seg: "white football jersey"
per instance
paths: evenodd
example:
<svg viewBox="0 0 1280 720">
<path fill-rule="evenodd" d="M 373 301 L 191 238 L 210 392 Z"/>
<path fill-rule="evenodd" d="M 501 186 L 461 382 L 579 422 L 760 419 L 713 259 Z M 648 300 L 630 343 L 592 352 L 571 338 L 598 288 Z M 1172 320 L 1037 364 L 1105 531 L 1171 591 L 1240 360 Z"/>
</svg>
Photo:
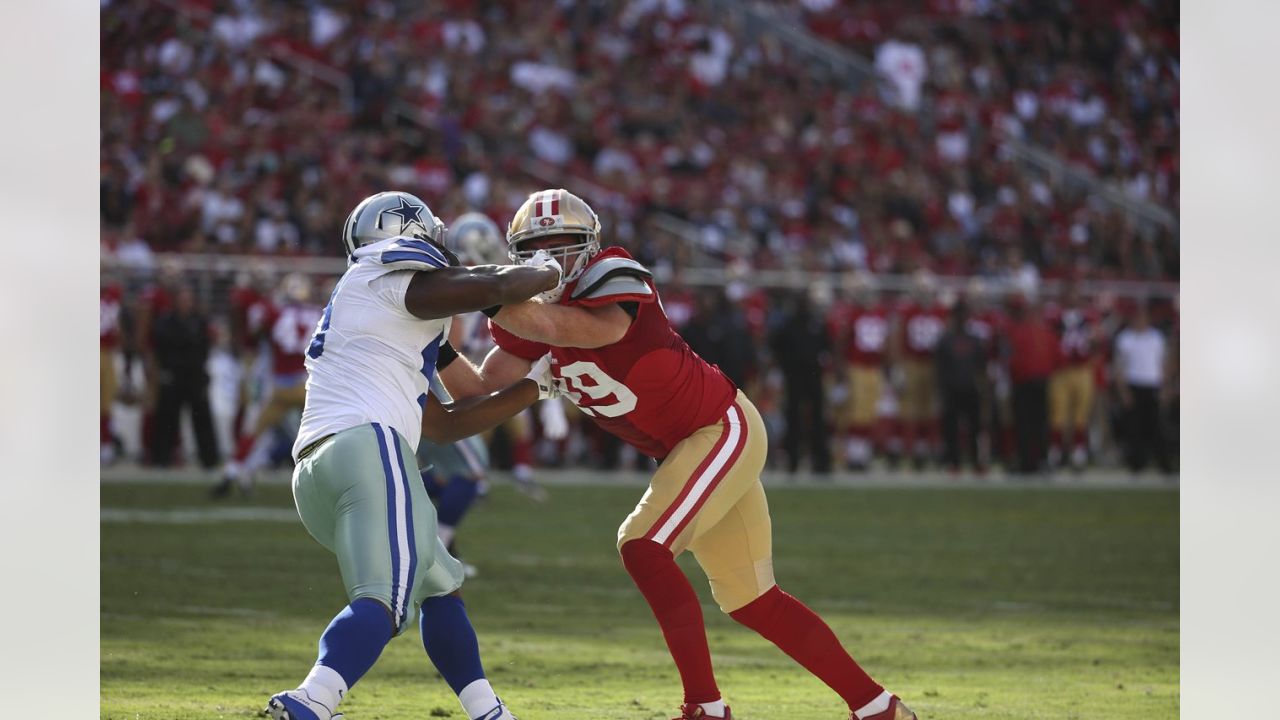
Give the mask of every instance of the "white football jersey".
<svg viewBox="0 0 1280 720">
<path fill-rule="evenodd" d="M 391 426 L 415 448 L 420 440 L 422 415 L 438 353 L 449 332 L 450 318 L 421 320 L 405 309 L 405 294 L 414 273 L 433 270 L 449 264 L 440 251 L 425 241 L 399 237 L 371 244 L 355 251 L 355 262 L 338 281 L 306 353 L 306 399 L 299 432 L 292 451 L 295 461 L 302 449 L 325 436 L 371 422 Z"/>
</svg>

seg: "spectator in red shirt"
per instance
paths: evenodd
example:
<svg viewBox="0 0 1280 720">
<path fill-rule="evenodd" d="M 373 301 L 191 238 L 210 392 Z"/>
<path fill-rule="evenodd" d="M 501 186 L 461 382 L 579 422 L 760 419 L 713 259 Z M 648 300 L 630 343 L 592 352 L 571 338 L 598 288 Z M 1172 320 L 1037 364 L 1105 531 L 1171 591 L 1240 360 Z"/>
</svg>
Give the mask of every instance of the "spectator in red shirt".
<svg viewBox="0 0 1280 720">
<path fill-rule="evenodd" d="M 1017 294 L 1010 302 L 1010 319 L 1005 338 L 1005 349 L 1012 387 L 1012 400 L 1018 459 L 1015 472 L 1026 474 L 1037 472 L 1044 466 L 1048 442 L 1048 419 L 1047 382 L 1057 363 L 1057 339 L 1034 300 Z"/>
</svg>

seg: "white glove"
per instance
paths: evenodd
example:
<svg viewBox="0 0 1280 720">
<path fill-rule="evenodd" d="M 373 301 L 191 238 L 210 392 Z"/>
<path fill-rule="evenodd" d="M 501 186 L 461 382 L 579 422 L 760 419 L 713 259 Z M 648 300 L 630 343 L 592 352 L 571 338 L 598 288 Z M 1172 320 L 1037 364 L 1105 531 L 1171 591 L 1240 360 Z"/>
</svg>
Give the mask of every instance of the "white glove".
<svg viewBox="0 0 1280 720">
<path fill-rule="evenodd" d="M 564 291 L 563 278 L 563 269 L 557 260 L 545 250 L 537 250 L 531 257 L 523 261 L 523 265 L 531 267 L 544 267 L 549 266 L 555 268 L 559 276 L 556 287 L 534 296 L 542 303 L 551 304 L 557 303 Z"/>
<path fill-rule="evenodd" d="M 541 403 L 539 417 L 545 437 L 551 440 L 561 440 L 567 437 L 569 433 L 569 425 L 563 405 L 557 398 L 549 401 Z"/>
<path fill-rule="evenodd" d="M 525 379 L 533 380 L 539 387 L 539 400 L 546 400 L 559 397 L 559 392 L 554 377 L 551 372 L 551 355 L 548 353 L 535 361 Z"/>
</svg>

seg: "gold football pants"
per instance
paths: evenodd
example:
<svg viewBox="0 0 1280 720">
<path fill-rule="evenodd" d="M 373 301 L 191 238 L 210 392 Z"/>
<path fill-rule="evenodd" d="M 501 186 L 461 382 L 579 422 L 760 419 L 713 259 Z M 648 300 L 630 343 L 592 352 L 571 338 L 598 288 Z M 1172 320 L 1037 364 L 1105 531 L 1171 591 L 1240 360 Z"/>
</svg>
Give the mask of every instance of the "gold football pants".
<svg viewBox="0 0 1280 720">
<path fill-rule="evenodd" d="M 715 600 L 727 614 L 754 600 L 774 585 L 770 516 L 760 476 L 768 450 L 765 426 L 752 402 L 741 391 L 719 422 L 701 428 L 677 444 L 661 464 L 639 504 L 618 530 L 618 548 L 630 540 L 643 538 L 664 545 L 676 556 L 689 548 L 708 577 Z"/>
</svg>

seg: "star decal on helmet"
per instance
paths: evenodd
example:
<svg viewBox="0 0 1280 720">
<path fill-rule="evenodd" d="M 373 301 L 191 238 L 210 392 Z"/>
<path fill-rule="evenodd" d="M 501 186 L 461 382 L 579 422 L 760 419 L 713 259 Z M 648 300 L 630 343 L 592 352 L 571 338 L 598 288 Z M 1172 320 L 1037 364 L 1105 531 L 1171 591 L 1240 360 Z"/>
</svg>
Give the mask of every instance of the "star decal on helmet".
<svg viewBox="0 0 1280 720">
<path fill-rule="evenodd" d="M 426 230 L 425 224 L 421 217 L 421 212 L 425 210 L 425 206 L 418 205 L 408 202 L 402 197 L 396 199 L 401 203 L 399 207 L 386 209 L 384 213 L 394 214 L 400 217 L 402 229 L 414 221 Z"/>
</svg>

